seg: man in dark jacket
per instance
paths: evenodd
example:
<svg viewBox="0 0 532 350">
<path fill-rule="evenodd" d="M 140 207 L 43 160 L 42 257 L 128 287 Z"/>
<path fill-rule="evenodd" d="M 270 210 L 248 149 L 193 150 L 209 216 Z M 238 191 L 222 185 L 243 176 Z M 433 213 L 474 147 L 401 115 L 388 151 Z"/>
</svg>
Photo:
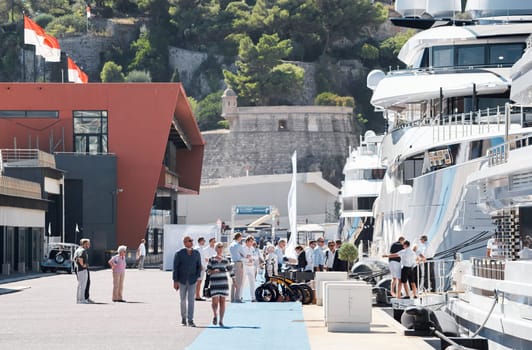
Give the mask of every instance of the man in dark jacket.
<svg viewBox="0 0 532 350">
<path fill-rule="evenodd" d="M 332 271 L 336 271 L 347 272 L 348 268 L 348 262 L 340 259 L 339 256 L 339 251 L 342 244 L 342 240 L 336 240 L 335 245 L 336 243 L 336 248 L 334 258 L 333 266 Z"/>
<path fill-rule="evenodd" d="M 175 253 L 173 267 L 173 273 L 174 289 L 180 292 L 180 308 L 183 326 L 187 326 L 187 317 L 188 319 L 188 325 L 192 327 L 196 327 L 193 320 L 194 310 L 195 289 L 197 281 L 200 277 L 202 268 L 200 254 L 197 250 L 193 249 L 193 239 L 189 236 L 185 236 L 183 242 L 185 247 Z M 187 311 L 187 302 L 188 304 L 188 314 Z"/>
</svg>

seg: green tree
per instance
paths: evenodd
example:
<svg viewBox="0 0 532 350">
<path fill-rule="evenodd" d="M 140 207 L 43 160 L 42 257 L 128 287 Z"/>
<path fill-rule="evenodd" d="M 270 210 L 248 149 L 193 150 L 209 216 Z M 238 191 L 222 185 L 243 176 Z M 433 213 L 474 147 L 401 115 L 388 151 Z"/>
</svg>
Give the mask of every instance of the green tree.
<svg viewBox="0 0 532 350">
<path fill-rule="evenodd" d="M 70 5 L 69 0 L 30 0 L 26 2 L 28 2 L 30 8 L 33 13 L 48 13 L 56 17 L 63 16 L 68 14 L 72 14 L 72 9 Z"/>
<path fill-rule="evenodd" d="M 324 32 L 325 42 L 323 48 L 323 53 L 328 52 L 335 41 L 344 38 L 352 41 L 364 34 L 369 37 L 370 33 L 366 29 L 381 23 L 387 18 L 387 12 L 381 3 L 376 2 L 374 7 L 371 0 L 315 0 L 321 15 L 319 24 Z"/>
<path fill-rule="evenodd" d="M 125 80 L 124 74 L 122 72 L 122 66 L 118 65 L 111 61 L 107 61 L 104 65 L 100 74 L 101 81 L 104 82 L 124 82 Z"/>
<path fill-rule="evenodd" d="M 196 119 L 199 127 L 201 131 L 211 130 L 219 128 L 219 122 L 222 121 L 221 114 L 221 108 L 222 110 L 221 101 L 222 91 L 217 91 L 208 95 L 197 104 L 197 108 L 195 112 Z"/>
<path fill-rule="evenodd" d="M 149 17 L 149 26 L 142 31 L 137 41 L 132 44 L 131 48 L 135 53 L 134 58 L 127 68 L 130 70 L 145 70 L 150 72 L 152 78 L 154 82 L 169 81 L 172 73 L 169 68 L 169 56 L 168 52 L 169 38 L 173 35 L 170 26 L 169 3 L 167 0 L 138 0 L 137 4 L 140 10 L 145 12 Z"/>
<path fill-rule="evenodd" d="M 333 106 L 350 107 L 354 108 L 355 105 L 354 98 L 350 96 L 340 96 L 336 94 L 329 92 L 324 92 L 315 97 L 314 104 L 316 105 Z"/>
<path fill-rule="evenodd" d="M 396 35 L 385 40 L 380 44 L 381 55 L 384 61 L 382 63 L 384 66 L 389 65 L 393 65 L 399 62 L 397 56 L 407 40 L 411 38 L 416 32 L 416 31 L 412 29 L 407 29 L 409 30 L 399 32 Z"/>
<path fill-rule="evenodd" d="M 347 261 L 348 265 L 348 271 L 350 271 L 352 266 L 354 262 L 358 257 L 358 250 L 354 245 L 354 244 L 349 242 L 345 242 L 340 247 L 338 256 L 340 260 L 345 261 Z"/>
<path fill-rule="evenodd" d="M 19 35 L 15 32 L 9 32 L 5 33 L 0 30 L 0 51 L 2 54 L 0 57 L 0 81 L 8 82 L 13 81 L 19 81 L 21 74 L 21 68 L 19 61 L 19 57 L 21 46 L 21 41 Z"/>
<path fill-rule="evenodd" d="M 129 72 L 125 78 L 126 83 L 127 82 L 151 82 L 151 77 L 150 73 L 146 71 L 133 70 Z"/>
<path fill-rule="evenodd" d="M 59 37 L 65 34 L 81 33 L 85 33 L 87 26 L 86 22 L 86 18 L 80 15 L 69 14 L 63 16 L 54 18 L 53 20 L 49 22 L 45 28 L 46 32 L 54 36 Z"/>
<path fill-rule="evenodd" d="M 372 45 L 368 43 L 364 43 L 360 51 L 360 56 L 361 58 L 369 61 L 373 61 L 378 59 L 379 57 L 379 49 Z"/>
<path fill-rule="evenodd" d="M 237 67 L 237 74 L 224 70 L 225 83 L 230 86 L 238 93 L 240 102 L 244 105 L 273 105 L 285 102 L 288 96 L 299 92 L 302 87 L 303 82 L 304 70 L 292 64 L 284 63 L 280 60 L 288 56 L 292 48 L 289 40 L 280 40 L 277 34 L 263 35 L 255 46 L 249 37 L 244 37 L 240 43 L 239 52 L 239 59 L 236 63 Z"/>
</svg>

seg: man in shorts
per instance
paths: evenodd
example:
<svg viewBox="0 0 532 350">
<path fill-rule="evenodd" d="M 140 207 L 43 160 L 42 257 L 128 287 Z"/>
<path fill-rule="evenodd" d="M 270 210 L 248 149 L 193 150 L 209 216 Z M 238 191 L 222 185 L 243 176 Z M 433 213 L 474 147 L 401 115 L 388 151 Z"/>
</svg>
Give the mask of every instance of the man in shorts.
<svg viewBox="0 0 532 350">
<path fill-rule="evenodd" d="M 400 281 L 401 279 L 401 259 L 399 256 L 389 257 L 389 267 L 392 278 L 391 289 L 391 293 L 392 297 L 397 298 L 401 298 L 401 287 L 402 285 Z M 403 249 L 403 243 L 405 239 L 401 235 L 398 240 L 391 245 L 390 250 L 390 254 L 395 254 Z"/>
</svg>

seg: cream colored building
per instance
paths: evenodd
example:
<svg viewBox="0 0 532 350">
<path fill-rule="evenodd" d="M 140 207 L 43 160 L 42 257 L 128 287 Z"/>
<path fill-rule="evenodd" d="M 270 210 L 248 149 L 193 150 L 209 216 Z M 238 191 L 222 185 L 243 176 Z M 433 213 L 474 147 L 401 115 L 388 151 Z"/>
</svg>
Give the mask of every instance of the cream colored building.
<svg viewBox="0 0 532 350">
<path fill-rule="evenodd" d="M 199 196 L 178 196 L 178 224 L 207 224 L 216 223 L 218 219 L 231 224 L 232 206 L 274 206 L 279 212 L 279 216 L 273 223 L 276 227 L 285 229 L 289 228 L 288 215 L 288 194 L 292 179 L 292 174 L 279 174 L 275 175 L 267 175 L 249 176 L 220 179 L 210 185 L 202 185 Z M 323 179 L 321 172 L 297 173 L 297 220 L 299 224 L 323 223 L 334 214 L 339 189 Z M 235 215 L 235 226 L 243 226 L 248 224 L 260 217 L 260 215 Z M 272 224 L 272 220 L 266 223 Z"/>
</svg>

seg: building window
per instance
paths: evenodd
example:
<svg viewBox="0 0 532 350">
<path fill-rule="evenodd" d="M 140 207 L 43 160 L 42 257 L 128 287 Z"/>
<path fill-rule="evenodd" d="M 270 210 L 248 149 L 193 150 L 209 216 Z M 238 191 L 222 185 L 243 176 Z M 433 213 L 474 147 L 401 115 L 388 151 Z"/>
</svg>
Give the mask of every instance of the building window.
<svg viewBox="0 0 532 350">
<path fill-rule="evenodd" d="M 286 131 L 288 130 L 287 125 L 287 121 L 285 120 L 279 120 L 278 123 L 278 131 Z"/>
<path fill-rule="evenodd" d="M 54 118 L 58 119 L 59 115 L 58 111 L 52 110 L 0 110 L 0 118 Z"/>
<path fill-rule="evenodd" d="M 74 135 L 74 151 L 78 153 L 88 153 L 92 154 L 103 153 L 108 153 L 108 120 L 107 111 L 73 111 Z"/>
</svg>

